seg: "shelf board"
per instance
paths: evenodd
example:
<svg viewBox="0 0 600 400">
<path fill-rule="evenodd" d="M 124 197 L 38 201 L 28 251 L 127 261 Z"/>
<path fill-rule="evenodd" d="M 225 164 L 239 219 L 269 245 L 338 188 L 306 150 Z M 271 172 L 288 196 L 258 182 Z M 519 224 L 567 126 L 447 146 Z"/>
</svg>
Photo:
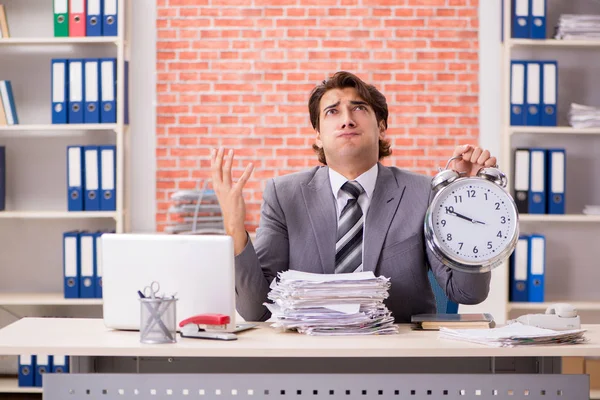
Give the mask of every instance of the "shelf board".
<svg viewBox="0 0 600 400">
<path fill-rule="evenodd" d="M 588 128 L 578 129 L 568 126 L 551 127 L 535 126 L 510 126 L 509 129 L 509 134 L 525 133 L 544 134 L 567 134 L 580 135 L 578 134 L 600 135 L 600 128 Z"/>
<path fill-rule="evenodd" d="M 600 222 L 600 215 L 571 214 L 565 214 L 561 215 L 555 214 L 519 214 L 519 221 L 522 222 Z"/>
<path fill-rule="evenodd" d="M 0 293 L 0 305 L 7 306 L 18 306 L 41 305 L 102 305 L 102 299 L 65 299 L 63 293 Z"/>
<path fill-rule="evenodd" d="M 18 381 L 17 377 L 12 377 L 0 376 L 0 393 L 41 393 L 43 392 L 41 387 L 18 387 Z"/>
<path fill-rule="evenodd" d="M 53 45 L 76 44 L 97 44 L 108 43 L 117 44 L 119 40 L 119 37 L 102 36 L 98 37 L 32 37 L 10 38 L 0 39 L 0 45 Z"/>
<path fill-rule="evenodd" d="M 6 125 L 0 126 L 0 131 L 68 131 L 91 130 L 117 130 L 117 124 L 17 124 L 15 125 Z"/>
<path fill-rule="evenodd" d="M 0 211 L 0 218 L 30 219 L 73 219 L 106 218 L 110 218 L 117 219 L 117 212 L 111 211 L 84 211 L 80 212 L 58 211 Z"/>
<path fill-rule="evenodd" d="M 600 311 L 600 301 L 596 302 L 592 301 L 586 302 L 578 301 L 570 301 L 564 300 L 566 301 L 539 302 L 540 303 L 530 302 L 508 302 L 508 310 L 544 310 L 548 307 L 553 304 L 560 303 L 567 303 L 572 305 L 579 311 Z"/>
<path fill-rule="evenodd" d="M 553 47 L 600 47 L 600 40 L 568 40 L 546 39 L 542 40 L 526 39 L 510 39 L 509 44 L 512 47 L 526 46 Z"/>
</svg>

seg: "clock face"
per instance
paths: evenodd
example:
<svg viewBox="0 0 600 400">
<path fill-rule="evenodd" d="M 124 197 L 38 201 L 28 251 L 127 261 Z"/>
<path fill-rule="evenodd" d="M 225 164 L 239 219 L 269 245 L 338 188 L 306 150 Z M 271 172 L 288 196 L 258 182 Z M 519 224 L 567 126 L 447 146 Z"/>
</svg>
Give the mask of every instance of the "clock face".
<svg viewBox="0 0 600 400">
<path fill-rule="evenodd" d="M 516 207 L 509 194 L 501 187 L 485 179 L 479 178 L 470 178 L 457 181 L 443 189 L 434 199 L 430 207 L 428 224 L 433 233 L 436 246 L 450 259 L 463 264 L 476 266 L 496 261 L 500 262 L 510 255 L 518 234 L 518 220 Z"/>
</svg>

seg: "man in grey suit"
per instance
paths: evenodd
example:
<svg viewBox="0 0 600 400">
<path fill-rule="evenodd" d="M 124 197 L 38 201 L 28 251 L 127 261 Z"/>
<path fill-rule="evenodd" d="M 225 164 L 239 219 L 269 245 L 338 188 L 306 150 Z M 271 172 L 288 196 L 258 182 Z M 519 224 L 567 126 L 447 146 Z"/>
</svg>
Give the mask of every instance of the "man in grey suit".
<svg viewBox="0 0 600 400">
<path fill-rule="evenodd" d="M 390 144 L 386 137 L 388 111 L 385 97 L 372 85 L 367 84 L 351 73 L 338 72 L 313 90 L 309 102 L 310 119 L 316 134 L 315 150 L 322 166 L 270 179 L 264 191 L 260 222 L 255 241 L 251 241 L 245 229 L 245 206 L 242 191 L 254 167 L 250 163 L 236 183 L 232 178 L 231 170 L 234 150 L 214 149 L 210 152 L 213 184 L 223 213 L 226 232 L 234 238 L 237 308 L 243 318 L 250 321 L 265 321 L 271 316 L 264 304 L 272 281 L 279 271 L 290 269 L 316 273 L 346 273 L 368 271 L 390 278 L 391 286 L 386 304 L 397 322 L 409 322 L 413 314 L 436 312 L 434 296 L 428 280 L 428 266 L 432 269 L 437 281 L 452 301 L 464 304 L 478 304 L 488 296 L 490 273 L 472 274 L 452 270 L 441 263 L 427 247 L 424 240 L 424 219 L 432 194 L 430 187 L 431 178 L 393 167 L 385 167 L 378 161 L 391 154 Z M 480 167 L 496 165 L 496 160 L 487 150 L 467 145 L 457 147 L 453 155 L 462 155 L 453 168 L 475 175 Z"/>
</svg>

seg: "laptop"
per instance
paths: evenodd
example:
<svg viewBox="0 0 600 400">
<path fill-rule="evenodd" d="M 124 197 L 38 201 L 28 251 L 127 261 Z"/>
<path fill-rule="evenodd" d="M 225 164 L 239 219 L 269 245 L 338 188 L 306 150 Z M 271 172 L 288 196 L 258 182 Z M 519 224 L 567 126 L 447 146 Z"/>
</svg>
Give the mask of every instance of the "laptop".
<svg viewBox="0 0 600 400">
<path fill-rule="evenodd" d="M 106 328 L 129 330 L 140 330 L 140 304 L 138 290 L 144 293 L 144 288 L 155 282 L 159 283 L 158 295 L 170 296 L 174 295 L 178 300 L 176 304 L 176 323 L 199 314 L 216 313 L 230 316 L 230 322 L 222 331 L 235 333 L 255 327 L 257 324 L 236 324 L 233 239 L 228 235 L 194 235 L 144 234 L 126 233 L 122 234 L 106 233 L 101 236 L 101 259 L 103 295 L 103 317 Z"/>
</svg>

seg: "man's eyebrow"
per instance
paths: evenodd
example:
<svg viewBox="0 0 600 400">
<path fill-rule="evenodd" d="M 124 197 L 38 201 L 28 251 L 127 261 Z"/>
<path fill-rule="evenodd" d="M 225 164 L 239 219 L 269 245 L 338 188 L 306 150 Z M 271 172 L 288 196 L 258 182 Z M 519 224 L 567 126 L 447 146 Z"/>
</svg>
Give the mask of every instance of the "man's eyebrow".
<svg viewBox="0 0 600 400">
<path fill-rule="evenodd" d="M 369 104 L 367 102 L 359 100 L 355 101 L 350 101 L 351 104 L 356 105 L 364 105 L 368 106 Z"/>
<path fill-rule="evenodd" d="M 340 101 L 339 101 L 334 104 L 328 106 L 323 109 L 323 113 L 324 112 L 331 108 L 337 107 L 340 103 Z"/>
</svg>

